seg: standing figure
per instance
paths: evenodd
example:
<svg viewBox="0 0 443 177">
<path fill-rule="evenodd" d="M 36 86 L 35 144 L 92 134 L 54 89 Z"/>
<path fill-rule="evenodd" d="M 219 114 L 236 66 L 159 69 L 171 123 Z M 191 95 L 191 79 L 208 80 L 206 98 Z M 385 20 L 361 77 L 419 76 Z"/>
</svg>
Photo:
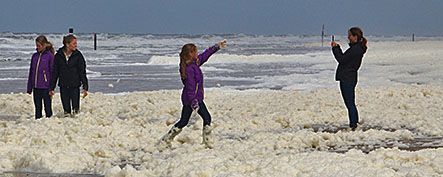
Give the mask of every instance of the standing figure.
<svg viewBox="0 0 443 177">
<path fill-rule="evenodd" d="M 83 97 L 86 97 L 88 94 L 88 80 L 86 74 L 86 63 L 84 58 L 81 52 L 77 48 L 77 39 L 74 35 L 70 34 L 63 38 L 63 47 L 58 50 L 55 56 L 55 62 L 53 72 L 53 79 L 51 85 L 51 89 L 50 94 L 53 95 L 58 80 L 58 86 L 60 87 L 60 91 L 62 104 L 64 111 L 65 116 L 72 114 L 71 110 L 73 110 L 73 116 L 79 112 L 80 104 L 80 91 L 79 87 L 82 86 L 83 88 Z"/>
<path fill-rule="evenodd" d="M 357 123 L 359 123 L 359 119 L 358 112 L 357 108 L 355 104 L 355 88 L 357 84 L 358 72 L 362 62 L 362 59 L 367 50 L 367 40 L 363 37 L 363 33 L 361 29 L 357 27 L 353 27 L 348 30 L 349 48 L 343 53 L 341 48 L 335 41 L 331 42 L 332 50 L 334 56 L 338 63 L 336 74 L 336 80 L 340 82 L 340 89 L 345 105 L 348 109 L 349 123 L 350 128 L 354 131 L 357 127 Z"/>
<path fill-rule="evenodd" d="M 54 52 L 53 45 L 49 42 L 45 36 L 41 35 L 35 39 L 36 45 L 36 52 L 32 55 L 28 79 L 27 88 L 27 93 L 29 94 L 33 93 L 33 97 L 35 108 L 35 118 L 38 119 L 42 118 L 42 100 L 45 108 L 45 116 L 48 118 L 53 115 L 52 110 L 51 101 L 52 103 L 50 92 L 49 94 L 50 89 L 52 70 L 54 63 Z"/>
<path fill-rule="evenodd" d="M 220 49 L 226 47 L 226 39 L 207 49 L 199 55 L 196 45 L 191 43 L 183 45 L 180 55 L 180 59 L 179 70 L 182 82 L 184 86 L 181 96 L 183 106 L 180 120 L 162 137 L 161 141 L 166 143 L 168 147 L 171 147 L 171 143 L 176 135 L 177 136 L 188 123 L 193 111 L 195 111 L 203 118 L 203 128 L 202 132 L 203 142 L 207 148 L 213 148 L 213 143 L 211 137 L 211 116 L 203 100 L 204 98 L 203 74 L 200 68 L 209 58 L 209 57 Z"/>
</svg>

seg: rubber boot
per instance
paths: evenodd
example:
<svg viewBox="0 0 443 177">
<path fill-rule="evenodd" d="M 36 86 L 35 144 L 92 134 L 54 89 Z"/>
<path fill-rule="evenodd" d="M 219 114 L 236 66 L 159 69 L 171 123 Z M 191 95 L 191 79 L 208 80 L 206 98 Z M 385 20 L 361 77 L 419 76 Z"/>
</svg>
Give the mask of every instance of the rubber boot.
<svg viewBox="0 0 443 177">
<path fill-rule="evenodd" d="M 174 126 L 161 138 L 161 142 L 165 143 L 167 147 L 167 148 L 171 148 L 172 146 L 172 142 L 175 137 L 182 131 L 182 129 Z"/>
<path fill-rule="evenodd" d="M 213 127 L 212 127 L 208 125 L 207 125 L 203 127 L 202 134 L 203 142 L 202 142 L 205 146 L 207 148 L 212 149 L 213 147 L 213 145 L 212 132 Z"/>
</svg>

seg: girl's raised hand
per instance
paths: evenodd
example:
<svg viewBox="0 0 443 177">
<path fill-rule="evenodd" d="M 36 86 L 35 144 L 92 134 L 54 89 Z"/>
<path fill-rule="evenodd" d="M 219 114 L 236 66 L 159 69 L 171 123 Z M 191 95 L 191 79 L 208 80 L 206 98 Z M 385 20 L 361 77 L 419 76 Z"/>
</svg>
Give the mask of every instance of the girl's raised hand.
<svg viewBox="0 0 443 177">
<path fill-rule="evenodd" d="M 223 41 L 218 42 L 218 46 L 221 48 L 225 48 L 226 47 L 227 41 L 226 39 L 221 40 Z"/>
</svg>

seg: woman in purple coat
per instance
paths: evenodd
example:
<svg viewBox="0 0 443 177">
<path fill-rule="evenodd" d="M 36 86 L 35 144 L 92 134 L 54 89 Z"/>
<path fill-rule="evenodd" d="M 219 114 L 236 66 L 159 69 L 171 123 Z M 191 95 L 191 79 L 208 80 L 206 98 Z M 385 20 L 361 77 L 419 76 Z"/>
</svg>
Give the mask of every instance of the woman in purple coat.
<svg viewBox="0 0 443 177">
<path fill-rule="evenodd" d="M 205 50 L 203 53 L 199 54 L 196 45 L 192 44 L 187 44 L 183 46 L 180 55 L 180 59 L 179 70 L 182 82 L 184 85 L 181 96 L 181 100 L 183 105 L 181 117 L 179 121 L 162 137 L 161 141 L 166 143 L 167 147 L 171 147 L 171 143 L 176 135 L 177 136 L 188 123 L 192 112 L 195 111 L 203 118 L 203 129 L 202 134 L 203 138 L 203 142 L 207 148 L 212 148 L 212 143 L 210 138 L 211 130 L 211 116 L 207 109 L 205 104 L 203 101 L 204 97 L 203 76 L 200 66 L 206 62 L 209 58 L 209 57 L 220 49 L 226 47 L 226 40 L 224 40 Z"/>
<path fill-rule="evenodd" d="M 54 62 L 54 52 L 53 45 L 49 42 L 45 36 L 41 35 L 36 38 L 36 48 L 37 52 L 32 55 L 29 73 L 28 80 L 27 89 L 27 93 L 29 94 L 33 93 L 34 102 L 35 108 L 35 118 L 39 120 L 42 116 L 42 100 L 45 108 L 45 116 L 49 118 L 52 116 L 51 97 L 49 94 L 50 85 L 52 77 L 51 78 L 52 69 Z"/>
</svg>

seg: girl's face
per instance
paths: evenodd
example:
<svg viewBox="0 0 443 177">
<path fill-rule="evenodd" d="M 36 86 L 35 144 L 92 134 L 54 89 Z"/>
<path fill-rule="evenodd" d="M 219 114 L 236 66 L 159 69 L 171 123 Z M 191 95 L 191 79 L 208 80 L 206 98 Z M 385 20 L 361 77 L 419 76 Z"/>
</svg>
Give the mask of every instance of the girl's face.
<svg viewBox="0 0 443 177">
<path fill-rule="evenodd" d="M 70 51 L 75 51 L 77 48 L 77 39 L 73 39 L 70 43 L 67 44 L 67 49 Z"/>
<path fill-rule="evenodd" d="M 36 48 L 38 52 L 43 52 L 45 48 L 45 45 L 41 44 L 38 42 L 36 42 Z"/>
<path fill-rule="evenodd" d="M 191 54 L 190 55 L 193 60 L 197 59 L 198 57 L 198 52 L 197 48 L 189 53 Z"/>
<path fill-rule="evenodd" d="M 350 43 L 356 43 L 358 39 L 356 34 L 354 37 L 354 34 L 353 36 L 351 32 L 348 32 L 348 38 Z"/>
</svg>

